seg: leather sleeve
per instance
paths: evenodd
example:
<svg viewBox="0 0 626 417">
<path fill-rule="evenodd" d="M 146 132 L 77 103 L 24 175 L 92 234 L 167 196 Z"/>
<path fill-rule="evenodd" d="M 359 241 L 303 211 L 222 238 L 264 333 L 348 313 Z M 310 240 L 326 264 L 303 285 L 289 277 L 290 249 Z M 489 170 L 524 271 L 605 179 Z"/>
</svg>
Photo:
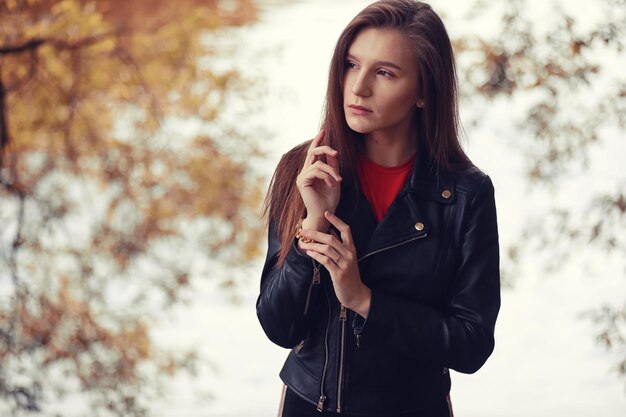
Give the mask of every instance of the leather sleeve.
<svg viewBox="0 0 626 417">
<path fill-rule="evenodd" d="M 483 365 L 494 349 L 494 328 L 500 305 L 499 249 L 494 189 L 490 178 L 485 175 L 474 196 L 470 198 L 466 212 L 461 214 L 462 218 L 460 246 L 461 257 L 458 270 L 452 282 L 444 308 L 438 309 L 418 304 L 385 292 L 373 290 L 369 314 L 366 320 L 357 315 L 353 323 L 355 333 L 377 333 L 366 337 L 385 338 L 404 354 L 432 363 L 437 363 L 463 373 L 473 373 Z"/>
<path fill-rule="evenodd" d="M 277 265 L 277 260 L 280 249 L 280 243 L 276 232 L 274 223 L 270 221 L 268 232 L 268 250 L 261 278 L 260 293 L 256 305 L 257 316 L 264 331 L 270 340 L 281 347 L 292 348 L 305 338 L 308 327 L 308 310 L 318 295 L 320 285 L 314 284 L 314 261 L 307 255 L 300 254 L 295 246 L 295 239 L 282 267 Z"/>
</svg>

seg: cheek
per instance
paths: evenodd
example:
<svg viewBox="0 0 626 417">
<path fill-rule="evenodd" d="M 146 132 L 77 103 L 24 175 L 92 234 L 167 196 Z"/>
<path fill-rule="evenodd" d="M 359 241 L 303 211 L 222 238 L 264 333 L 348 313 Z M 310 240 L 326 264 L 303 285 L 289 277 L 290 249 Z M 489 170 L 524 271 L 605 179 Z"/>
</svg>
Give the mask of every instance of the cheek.
<svg viewBox="0 0 626 417">
<path fill-rule="evenodd" d="M 346 97 L 347 97 L 351 90 L 352 82 L 352 77 L 351 77 L 349 72 L 344 75 L 343 82 L 342 91 L 344 99 Z"/>
<path fill-rule="evenodd" d="M 386 106 L 387 108 L 394 111 L 394 113 L 401 114 L 405 114 L 412 110 L 416 107 L 417 98 L 417 94 L 410 93 L 410 90 L 403 89 L 394 92 L 394 94 L 387 95 Z"/>
</svg>

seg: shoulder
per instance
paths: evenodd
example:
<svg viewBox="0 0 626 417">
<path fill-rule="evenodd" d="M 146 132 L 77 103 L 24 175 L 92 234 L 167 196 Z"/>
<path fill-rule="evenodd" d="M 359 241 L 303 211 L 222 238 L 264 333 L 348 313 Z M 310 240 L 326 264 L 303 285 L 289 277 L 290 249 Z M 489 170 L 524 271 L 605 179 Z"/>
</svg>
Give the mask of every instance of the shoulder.
<svg viewBox="0 0 626 417">
<path fill-rule="evenodd" d="M 472 201 L 481 189 L 492 189 L 493 187 L 491 180 L 487 174 L 481 170 L 470 161 L 448 167 L 438 166 L 424 156 L 417 160 L 413 174 L 409 184 L 409 190 L 424 198 L 432 200 L 448 205 L 458 203 L 463 205 Z"/>
<path fill-rule="evenodd" d="M 493 183 L 489 175 L 474 165 L 471 165 L 459 170 L 454 173 L 450 174 L 453 178 L 457 195 L 471 204 L 475 203 L 475 200 L 481 196 L 489 196 L 493 197 L 494 191 Z"/>
</svg>

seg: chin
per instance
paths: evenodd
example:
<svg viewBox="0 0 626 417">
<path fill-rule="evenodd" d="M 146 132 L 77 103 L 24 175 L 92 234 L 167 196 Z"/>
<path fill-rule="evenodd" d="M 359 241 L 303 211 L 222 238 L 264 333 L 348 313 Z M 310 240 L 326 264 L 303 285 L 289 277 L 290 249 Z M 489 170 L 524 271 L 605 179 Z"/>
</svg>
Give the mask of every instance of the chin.
<svg viewBox="0 0 626 417">
<path fill-rule="evenodd" d="M 346 118 L 346 122 L 349 128 L 355 132 L 362 134 L 366 134 L 371 133 L 372 129 L 369 128 L 360 123 L 356 123 L 348 118 Z"/>
<path fill-rule="evenodd" d="M 368 129 L 364 129 L 356 127 L 353 127 L 349 125 L 350 129 L 357 133 L 362 134 L 367 134 L 372 132 Z"/>
</svg>

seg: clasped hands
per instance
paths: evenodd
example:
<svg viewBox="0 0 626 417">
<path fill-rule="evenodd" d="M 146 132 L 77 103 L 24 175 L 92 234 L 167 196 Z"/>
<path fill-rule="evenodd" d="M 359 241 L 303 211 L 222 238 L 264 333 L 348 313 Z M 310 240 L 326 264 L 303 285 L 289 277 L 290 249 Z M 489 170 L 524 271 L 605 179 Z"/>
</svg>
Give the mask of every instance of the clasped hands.
<svg viewBox="0 0 626 417">
<path fill-rule="evenodd" d="M 299 242 L 299 247 L 328 270 L 332 280 L 336 295 L 341 304 L 366 318 L 368 314 L 371 300 L 371 291 L 361 280 L 355 247 L 353 243 L 350 227 L 335 215 L 326 210 L 324 216 L 340 233 L 340 237 L 333 232 L 325 233 L 314 230 L 302 229 L 302 236 L 315 241 L 311 243 Z"/>
<path fill-rule="evenodd" d="M 296 180 L 296 184 L 306 208 L 307 216 L 302 223 L 301 237 L 315 241 L 307 244 L 302 240 L 298 240 L 299 247 L 329 271 L 337 297 L 341 304 L 364 317 L 368 315 L 371 298 L 371 291 L 361 280 L 354 246 L 349 226 L 333 214 L 340 200 L 340 184 L 342 180 L 337 150 L 322 144 L 325 134 L 322 129 L 311 142 L 301 171 Z M 338 237 L 334 231 L 326 234 L 321 230 L 327 230 L 330 223 L 341 233 Z"/>
</svg>

